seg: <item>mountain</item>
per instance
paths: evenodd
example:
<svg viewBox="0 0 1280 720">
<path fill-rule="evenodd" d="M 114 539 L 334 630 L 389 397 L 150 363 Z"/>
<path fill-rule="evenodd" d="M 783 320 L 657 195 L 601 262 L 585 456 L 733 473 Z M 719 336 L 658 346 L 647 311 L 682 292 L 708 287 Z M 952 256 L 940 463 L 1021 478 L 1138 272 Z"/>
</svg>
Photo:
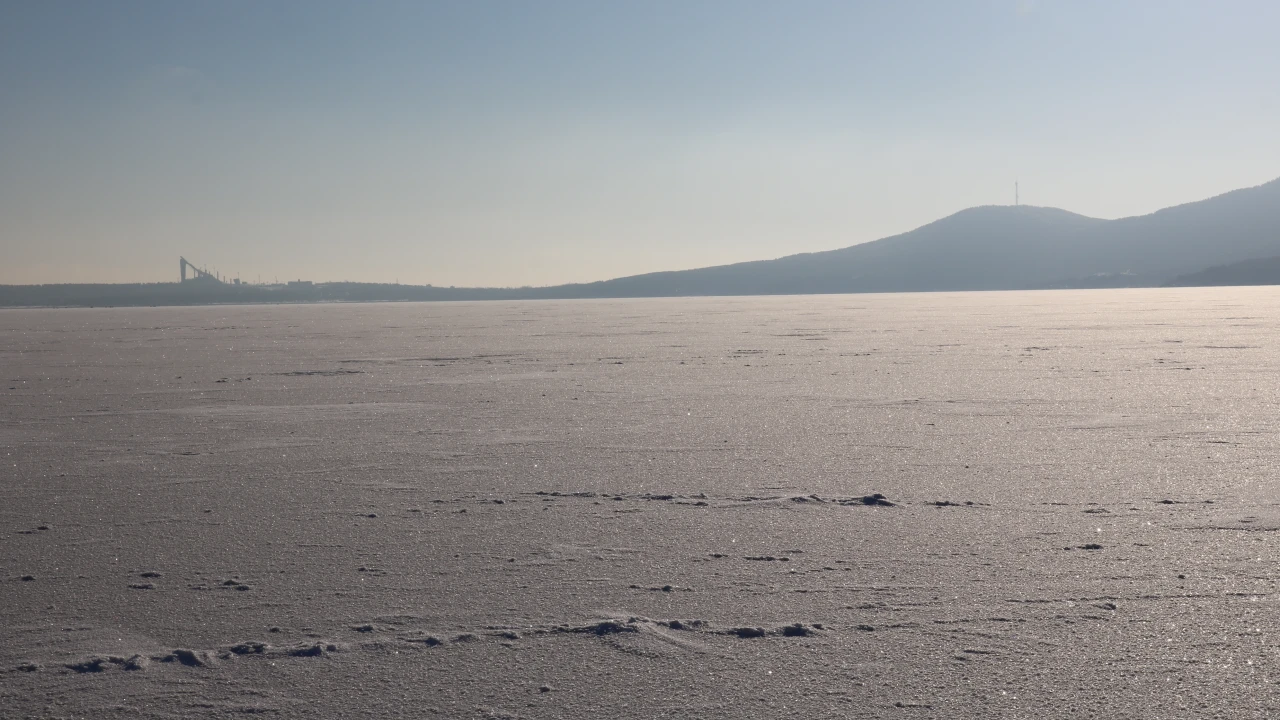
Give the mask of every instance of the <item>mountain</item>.
<svg viewBox="0 0 1280 720">
<path fill-rule="evenodd" d="M 842 249 L 691 270 L 651 273 L 591 283 L 537 288 L 452 288 L 353 283 L 319 283 L 304 288 L 218 285 L 208 288 L 188 284 L 0 286 L 0 305 L 116 305 L 344 301 L 460 300 L 734 295 L 1128 287 L 1210 283 L 1227 276 L 1280 279 L 1280 269 L 1270 276 L 1251 266 L 1260 262 L 1278 264 L 1280 255 L 1280 180 L 1141 216 L 1114 220 L 1095 219 L 1054 208 L 1023 206 L 989 206 L 970 208 L 906 233 Z"/>
<path fill-rule="evenodd" d="M 598 297 L 927 291 L 1023 288 L 1063 277 L 1063 268 L 1069 265 L 1071 245 L 1104 221 L 1056 209 L 1025 206 L 985 206 L 966 210 L 907 233 L 837 250 L 693 270 L 645 274 L 594 283 L 541 289 L 549 296 Z"/>
<path fill-rule="evenodd" d="M 1214 266 L 1198 272 L 1177 277 L 1165 284 L 1170 287 L 1201 286 L 1280 285 L 1280 256 L 1247 260 L 1227 265 Z"/>
<path fill-rule="evenodd" d="M 652 273 L 593 283 L 528 290 L 530 297 L 605 297 L 990 290 L 1072 287 L 1154 286 L 1211 265 L 1280 253 L 1280 179 L 1266 184 L 1159 211 L 1149 215 L 1108 221 L 1083 216 L 1058 209 L 1026 206 L 987 206 L 968 209 L 904 234 L 836 250 L 685 271 Z"/>
<path fill-rule="evenodd" d="M 1081 252 L 1115 268 L 1123 266 L 1167 281 L 1177 276 L 1201 270 L 1210 266 L 1229 264 L 1255 258 L 1280 255 L 1280 179 L 1256 187 L 1238 190 L 1205 200 L 1160 210 L 1150 215 L 1115 220 L 1107 223 L 1081 247 Z"/>
</svg>

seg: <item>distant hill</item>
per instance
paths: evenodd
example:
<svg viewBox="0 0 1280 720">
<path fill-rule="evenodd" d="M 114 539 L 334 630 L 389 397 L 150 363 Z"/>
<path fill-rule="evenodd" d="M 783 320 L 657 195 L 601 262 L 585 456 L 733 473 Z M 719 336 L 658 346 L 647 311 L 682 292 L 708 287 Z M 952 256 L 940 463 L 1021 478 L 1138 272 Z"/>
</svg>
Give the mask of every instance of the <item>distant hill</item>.
<svg viewBox="0 0 1280 720">
<path fill-rule="evenodd" d="M 986 206 L 965 210 L 905 234 L 836 250 L 693 270 L 653 273 L 588 284 L 541 289 L 549 295 L 587 297 L 702 295 L 727 295 L 1013 289 L 1033 287 L 1062 278 L 1071 261 L 1071 245 L 1104 222 L 1058 209 L 1023 206 Z M 1082 270 L 1069 269 L 1072 274 L 1086 274 L 1092 265 Z"/>
<path fill-rule="evenodd" d="M 1227 267 L 1256 258 L 1280 258 L 1280 180 L 1141 216 L 1112 220 L 1090 218 L 1059 209 L 1027 206 L 989 206 L 970 208 L 906 233 L 841 249 L 690 270 L 652 273 L 590 283 L 537 288 L 452 288 L 355 283 L 319 283 L 309 289 L 274 289 L 261 286 L 220 286 L 200 289 L 177 284 L 0 286 L 0 305 L 95 305 L 202 304 L 214 302 L 284 302 L 592 298 L 680 296 L 1141 287 L 1207 282 L 1228 272 Z"/>
<path fill-rule="evenodd" d="M 599 297 L 987 290 L 1086 287 L 1160 286 L 1178 276 L 1213 265 L 1280 253 L 1280 180 L 1141 216 L 1109 221 L 1090 218 L 1058 209 L 1024 206 L 990 206 L 971 208 L 904 234 L 837 250 L 686 271 L 652 273 L 594 283 L 538 289 L 534 294 L 547 297 Z"/>
<path fill-rule="evenodd" d="M 1080 248 L 1081 253 L 1116 267 L 1124 266 L 1160 280 L 1161 285 L 1175 277 L 1198 271 L 1211 266 L 1234 263 L 1254 258 L 1280 256 L 1280 179 L 1256 187 L 1233 191 L 1213 198 L 1161 210 L 1149 215 L 1109 221 Z"/>
<path fill-rule="evenodd" d="M 1168 287 L 1193 286 L 1233 286 L 1256 285 L 1280 285 L 1280 256 L 1248 260 L 1227 265 L 1214 266 L 1198 272 L 1180 276 L 1167 283 Z"/>
</svg>

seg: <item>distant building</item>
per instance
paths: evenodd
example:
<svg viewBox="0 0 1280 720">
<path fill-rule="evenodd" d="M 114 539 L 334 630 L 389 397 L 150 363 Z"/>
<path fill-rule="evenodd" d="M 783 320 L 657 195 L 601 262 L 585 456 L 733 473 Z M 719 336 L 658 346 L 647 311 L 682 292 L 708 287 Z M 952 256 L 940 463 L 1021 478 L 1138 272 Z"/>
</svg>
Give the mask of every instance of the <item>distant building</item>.
<svg viewBox="0 0 1280 720">
<path fill-rule="evenodd" d="M 184 257 L 180 257 L 180 282 L 185 283 L 195 281 L 195 282 L 221 284 L 223 282 L 216 275 L 187 261 Z M 193 277 L 189 279 L 187 275 L 188 268 L 193 272 Z"/>
</svg>

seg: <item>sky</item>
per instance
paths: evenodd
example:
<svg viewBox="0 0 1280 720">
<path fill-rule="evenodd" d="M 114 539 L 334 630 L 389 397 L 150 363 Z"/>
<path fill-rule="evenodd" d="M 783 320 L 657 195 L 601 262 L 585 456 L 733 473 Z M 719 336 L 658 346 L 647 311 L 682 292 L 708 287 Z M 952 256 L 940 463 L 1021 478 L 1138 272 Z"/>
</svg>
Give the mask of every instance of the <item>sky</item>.
<svg viewBox="0 0 1280 720">
<path fill-rule="evenodd" d="M 1024 204 L 1053 206 L 1104 219 L 1141 214 L 1280 178 L 1280 4 L 1269 0 L 897 0 L 633 0 L 444 1 L 268 0 L 0 0 L 0 284 L 176 281 L 179 257 L 249 282 L 299 279 L 475 286 L 550 285 L 835 249 L 907 231 L 970 206 L 1013 203 L 1015 181 Z"/>
</svg>

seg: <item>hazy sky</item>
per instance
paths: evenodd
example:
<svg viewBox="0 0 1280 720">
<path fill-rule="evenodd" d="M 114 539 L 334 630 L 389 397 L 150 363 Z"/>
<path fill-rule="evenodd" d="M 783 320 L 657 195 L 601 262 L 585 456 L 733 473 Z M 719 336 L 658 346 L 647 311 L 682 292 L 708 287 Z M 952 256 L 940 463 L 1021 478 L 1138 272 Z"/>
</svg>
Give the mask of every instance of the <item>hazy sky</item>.
<svg viewBox="0 0 1280 720">
<path fill-rule="evenodd" d="M 643 0 L 520 1 L 194 0 L 123 1 L 0 0 L 0 283 L 176 280 L 178 255 L 242 278 L 393 281 L 447 285 L 553 284 L 831 249 L 902 232 L 972 205 L 1012 203 L 1016 178 L 1024 201 L 1109 218 L 1142 213 L 1280 177 L 1280 2 L 1016 0 L 855 2 Z"/>
</svg>

